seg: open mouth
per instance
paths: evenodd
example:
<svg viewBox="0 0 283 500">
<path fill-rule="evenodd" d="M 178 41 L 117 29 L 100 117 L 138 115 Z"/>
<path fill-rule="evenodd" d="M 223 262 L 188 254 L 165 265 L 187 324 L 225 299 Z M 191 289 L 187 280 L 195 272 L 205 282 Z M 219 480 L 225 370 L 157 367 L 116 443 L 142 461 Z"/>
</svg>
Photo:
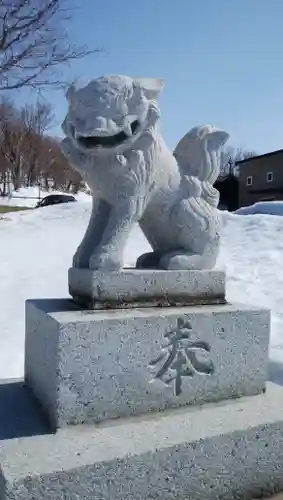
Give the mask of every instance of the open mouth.
<svg viewBox="0 0 283 500">
<path fill-rule="evenodd" d="M 123 131 L 111 136 L 93 136 L 85 137 L 75 133 L 75 137 L 78 142 L 86 148 L 105 147 L 113 147 L 118 145 L 129 139 L 130 135 L 128 135 Z M 133 136 L 137 133 L 140 124 L 138 120 L 136 120 L 131 123 L 131 130 Z"/>
</svg>

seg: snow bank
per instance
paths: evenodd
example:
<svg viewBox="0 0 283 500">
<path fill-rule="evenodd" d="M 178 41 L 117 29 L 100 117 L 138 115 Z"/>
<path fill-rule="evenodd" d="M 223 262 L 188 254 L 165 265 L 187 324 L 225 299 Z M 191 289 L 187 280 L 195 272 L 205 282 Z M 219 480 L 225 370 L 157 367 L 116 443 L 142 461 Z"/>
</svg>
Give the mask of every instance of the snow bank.
<svg viewBox="0 0 283 500">
<path fill-rule="evenodd" d="M 264 214 L 283 216 L 283 200 L 282 202 L 278 201 L 273 201 L 275 202 L 259 202 L 247 207 L 243 207 L 234 212 L 236 214 L 241 215 Z"/>
</svg>

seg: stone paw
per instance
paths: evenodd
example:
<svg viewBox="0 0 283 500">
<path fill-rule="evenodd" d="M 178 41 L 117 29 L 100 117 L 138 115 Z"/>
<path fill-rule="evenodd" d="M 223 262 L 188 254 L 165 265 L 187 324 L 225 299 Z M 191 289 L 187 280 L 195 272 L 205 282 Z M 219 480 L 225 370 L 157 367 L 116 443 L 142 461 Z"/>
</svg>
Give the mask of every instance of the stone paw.
<svg viewBox="0 0 283 500">
<path fill-rule="evenodd" d="M 196 268 L 193 263 L 191 258 L 184 255 L 177 255 L 168 259 L 166 265 L 167 270 L 185 270 L 196 269 Z"/>
<path fill-rule="evenodd" d="M 158 265 L 161 258 L 164 253 L 165 252 L 159 251 L 153 251 L 140 255 L 142 256 L 139 256 L 136 262 L 136 268 L 139 269 L 158 269 Z"/>
<path fill-rule="evenodd" d="M 122 268 L 122 264 L 118 256 L 105 252 L 100 253 L 92 255 L 89 260 L 89 268 L 93 270 L 115 271 L 116 271 Z"/>
<path fill-rule="evenodd" d="M 207 266 L 206 260 L 203 256 L 191 253 L 171 252 L 161 258 L 159 264 L 159 268 L 169 270 L 197 270 L 209 268 L 211 266 Z"/>
</svg>

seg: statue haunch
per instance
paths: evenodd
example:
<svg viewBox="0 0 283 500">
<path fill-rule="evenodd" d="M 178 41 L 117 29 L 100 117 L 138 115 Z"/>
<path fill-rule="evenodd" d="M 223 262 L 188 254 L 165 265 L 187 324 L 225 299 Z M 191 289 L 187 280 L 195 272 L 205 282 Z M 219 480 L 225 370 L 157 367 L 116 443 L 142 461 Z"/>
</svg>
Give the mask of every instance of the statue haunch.
<svg viewBox="0 0 283 500">
<path fill-rule="evenodd" d="M 178 144 L 173 154 L 166 147 L 159 129 L 159 109 L 156 102 L 163 85 L 159 79 L 134 79 L 124 76 L 109 76 L 95 79 L 81 89 L 70 88 L 66 96 L 70 107 L 62 127 L 66 137 L 61 144 L 62 150 L 72 166 L 80 173 L 91 189 L 93 197 L 92 213 L 85 235 L 73 259 L 73 266 L 81 268 L 99 269 L 104 271 L 119 270 L 123 265 L 123 252 L 131 229 L 138 222 L 153 249 L 151 253 L 142 255 L 137 262 L 137 268 L 178 269 L 202 269 L 214 267 L 219 249 L 219 223 L 217 215 L 218 193 L 212 186 L 219 173 L 219 151 L 228 138 L 227 133 L 208 126 L 194 127 Z"/>
</svg>

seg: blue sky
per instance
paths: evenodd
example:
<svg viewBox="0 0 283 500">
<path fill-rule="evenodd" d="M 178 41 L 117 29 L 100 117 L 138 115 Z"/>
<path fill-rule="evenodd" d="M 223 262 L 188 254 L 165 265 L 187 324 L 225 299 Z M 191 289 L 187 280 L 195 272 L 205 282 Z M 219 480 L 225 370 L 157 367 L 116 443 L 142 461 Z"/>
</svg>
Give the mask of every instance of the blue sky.
<svg viewBox="0 0 283 500">
<path fill-rule="evenodd" d="M 83 82 L 103 74 L 127 74 L 131 76 L 160 77 L 164 79 L 165 85 L 160 101 L 163 134 L 169 146 L 173 147 L 182 136 L 194 125 L 208 123 L 225 128 L 231 135 L 230 144 L 261 153 L 283 148 L 283 0 L 277 0 L 119 0 L 81 0 L 81 8 L 76 14 L 69 28 L 75 42 L 103 48 L 103 53 L 93 55 L 85 60 L 75 62 L 66 73 L 66 77 L 71 79 L 79 76 Z M 49 92 L 44 95 L 54 104 L 58 125 L 63 119 L 67 108 L 62 92 Z M 31 95 L 23 92 L 20 99 L 30 99 Z M 59 124 L 52 132 L 60 134 Z M 71 7 L 75 0 L 68 0 Z"/>
</svg>

